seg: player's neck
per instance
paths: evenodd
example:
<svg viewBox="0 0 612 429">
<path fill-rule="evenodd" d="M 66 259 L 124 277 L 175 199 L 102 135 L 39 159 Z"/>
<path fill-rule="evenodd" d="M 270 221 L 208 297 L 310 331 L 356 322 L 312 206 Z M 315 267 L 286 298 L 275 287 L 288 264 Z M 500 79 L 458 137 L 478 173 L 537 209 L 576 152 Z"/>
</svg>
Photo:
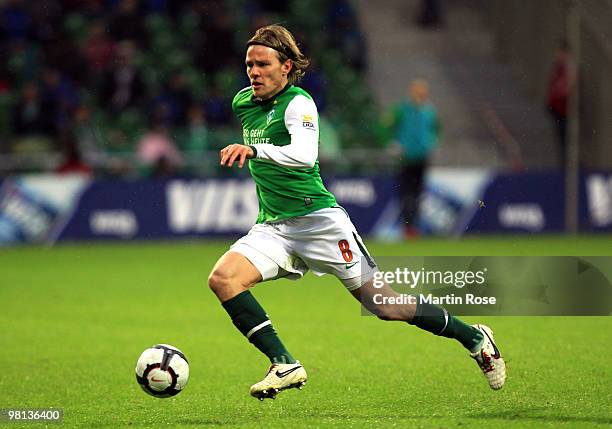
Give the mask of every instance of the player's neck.
<svg viewBox="0 0 612 429">
<path fill-rule="evenodd" d="M 265 104 L 269 102 L 277 97 L 286 91 L 291 85 L 291 83 L 287 82 L 279 89 L 279 90 L 270 95 L 265 98 L 253 97 L 253 100 L 258 103 Z"/>
</svg>

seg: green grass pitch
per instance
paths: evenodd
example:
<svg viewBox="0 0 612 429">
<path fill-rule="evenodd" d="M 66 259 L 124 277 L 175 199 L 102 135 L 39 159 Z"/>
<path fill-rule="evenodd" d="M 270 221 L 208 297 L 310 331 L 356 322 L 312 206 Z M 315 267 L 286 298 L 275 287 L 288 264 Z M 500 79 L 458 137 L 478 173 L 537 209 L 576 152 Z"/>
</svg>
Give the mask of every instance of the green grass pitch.
<svg viewBox="0 0 612 429">
<path fill-rule="evenodd" d="M 493 328 L 508 365 L 509 377 L 504 390 L 492 391 L 467 353 L 454 341 L 436 337 L 402 323 L 380 321 L 372 317 L 361 317 L 358 305 L 334 278 L 308 276 L 299 282 L 280 281 L 259 285 L 254 293 L 270 315 L 285 344 L 308 370 L 309 381 L 304 390 L 282 392 L 276 401 L 260 402 L 248 396 L 248 387 L 264 375 L 268 362 L 236 330 L 205 284 L 214 261 L 227 249 L 228 242 L 200 242 L 180 243 L 75 244 L 54 247 L 25 247 L 0 250 L 0 363 L 0 408 L 47 407 L 64 408 L 63 427 L 276 427 L 280 428 L 345 427 L 518 427 L 610 427 L 612 423 L 611 317 L 525 317 L 465 318 L 470 322 L 486 322 Z M 506 238 L 467 239 L 458 241 L 424 240 L 398 244 L 368 243 L 372 255 L 611 255 L 610 237 L 552 238 Z M 185 391 L 172 399 L 156 399 L 144 394 L 134 380 L 135 359 L 147 346 L 164 342 L 182 348 L 191 363 L 191 379 Z"/>
</svg>

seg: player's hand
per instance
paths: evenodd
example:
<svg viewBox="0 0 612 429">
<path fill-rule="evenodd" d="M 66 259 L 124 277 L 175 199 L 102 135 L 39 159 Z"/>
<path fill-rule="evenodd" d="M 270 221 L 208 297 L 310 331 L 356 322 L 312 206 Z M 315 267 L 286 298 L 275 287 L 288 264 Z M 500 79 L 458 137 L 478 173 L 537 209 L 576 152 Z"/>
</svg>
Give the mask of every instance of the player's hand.
<svg viewBox="0 0 612 429">
<path fill-rule="evenodd" d="M 248 146 L 240 144 L 232 144 L 220 150 L 220 165 L 229 167 L 233 166 L 234 162 L 238 161 L 238 167 L 241 168 L 243 167 L 246 159 L 250 159 L 255 156 L 254 152 L 252 148 Z"/>
</svg>

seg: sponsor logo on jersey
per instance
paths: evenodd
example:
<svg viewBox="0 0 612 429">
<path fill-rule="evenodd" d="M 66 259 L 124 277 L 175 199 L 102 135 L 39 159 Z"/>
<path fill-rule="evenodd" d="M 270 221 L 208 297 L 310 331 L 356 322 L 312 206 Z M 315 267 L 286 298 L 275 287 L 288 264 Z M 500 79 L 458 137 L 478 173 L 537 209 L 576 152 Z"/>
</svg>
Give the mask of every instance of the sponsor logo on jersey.
<svg viewBox="0 0 612 429">
<path fill-rule="evenodd" d="M 266 120 L 266 124 L 269 125 L 273 118 L 275 113 L 275 109 L 273 108 L 267 115 Z"/>
<path fill-rule="evenodd" d="M 264 137 L 265 129 L 251 129 L 243 128 L 243 138 L 244 144 L 270 144 L 271 142 L 269 137 Z"/>
<path fill-rule="evenodd" d="M 302 118 L 303 127 L 306 128 L 315 130 L 313 129 L 315 129 L 312 115 L 303 115 Z"/>
</svg>

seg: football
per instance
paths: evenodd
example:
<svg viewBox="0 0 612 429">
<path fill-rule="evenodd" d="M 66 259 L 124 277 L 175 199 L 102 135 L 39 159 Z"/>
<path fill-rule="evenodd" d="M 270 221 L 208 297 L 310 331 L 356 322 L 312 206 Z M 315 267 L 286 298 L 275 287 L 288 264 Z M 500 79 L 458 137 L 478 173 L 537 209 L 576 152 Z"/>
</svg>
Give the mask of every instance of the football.
<svg viewBox="0 0 612 429">
<path fill-rule="evenodd" d="M 162 398 L 167 398 L 176 395 L 182 391 L 188 382 L 189 376 L 189 365 L 186 357 L 178 348 L 165 344 L 157 344 L 145 350 L 140 356 L 135 369 L 137 382 L 146 393 L 155 397 Z"/>
</svg>

